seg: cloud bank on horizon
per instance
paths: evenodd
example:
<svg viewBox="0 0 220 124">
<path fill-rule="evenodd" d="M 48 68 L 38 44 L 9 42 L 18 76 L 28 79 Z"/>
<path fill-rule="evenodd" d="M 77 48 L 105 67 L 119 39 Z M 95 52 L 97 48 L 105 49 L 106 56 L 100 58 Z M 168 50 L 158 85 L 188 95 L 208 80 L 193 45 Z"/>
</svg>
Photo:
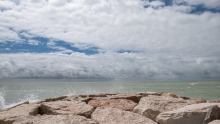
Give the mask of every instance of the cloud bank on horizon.
<svg viewBox="0 0 220 124">
<path fill-rule="evenodd" d="M 86 79 L 205 79 L 220 79 L 220 0 L 119 0 L 19 0 L 2 0 L 0 3 L 0 78 L 63 78 Z"/>
</svg>

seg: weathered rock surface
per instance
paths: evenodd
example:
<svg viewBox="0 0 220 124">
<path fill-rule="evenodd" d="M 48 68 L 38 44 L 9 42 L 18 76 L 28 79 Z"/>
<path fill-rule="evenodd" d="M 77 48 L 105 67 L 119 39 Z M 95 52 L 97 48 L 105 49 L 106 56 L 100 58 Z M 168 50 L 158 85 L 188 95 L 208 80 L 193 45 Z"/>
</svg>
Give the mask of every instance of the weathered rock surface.
<svg viewBox="0 0 220 124">
<path fill-rule="evenodd" d="M 124 99 L 100 99 L 98 100 L 92 100 L 88 102 L 88 104 L 93 106 L 94 107 L 108 106 L 109 107 L 121 109 L 123 110 L 132 111 L 133 109 L 133 108 L 138 104 L 130 100 Z"/>
<path fill-rule="evenodd" d="M 85 103 L 86 102 L 76 101 L 56 101 L 52 102 L 46 102 L 42 103 L 40 107 L 41 113 L 42 114 L 54 115 L 65 114 L 74 114 L 81 115 L 86 117 L 90 117 L 91 113 L 94 111 L 94 107 Z"/>
<path fill-rule="evenodd" d="M 215 120 L 209 123 L 207 124 L 220 124 L 220 120 Z"/>
<path fill-rule="evenodd" d="M 51 115 L 35 116 L 30 116 L 22 117 L 16 120 L 13 124 L 99 124 L 95 121 L 90 119 L 88 119 L 82 116 L 77 115 L 73 115 L 72 114 L 68 115 Z"/>
<path fill-rule="evenodd" d="M 140 114 L 144 116 L 153 120 L 156 120 L 157 115 L 161 113 L 161 112 L 170 111 L 175 109 L 180 108 L 189 104 L 189 102 L 181 98 L 177 98 L 161 96 L 148 96 L 150 97 L 145 97 L 141 98 L 141 99 L 138 105 L 134 108 L 133 112 Z"/>
<path fill-rule="evenodd" d="M 116 108 L 104 107 L 98 107 L 93 113 L 91 117 L 93 119 L 99 122 L 99 124 L 157 124 L 156 122 L 152 121 L 152 120 L 142 116 L 138 114 L 127 111 L 124 111 Z"/>
<path fill-rule="evenodd" d="M 37 115 L 39 112 L 39 105 L 37 104 L 24 104 L 17 106 L 6 110 L 4 111 L 0 111 L 0 124 L 9 124 L 13 123 L 16 119 L 22 116 Z"/>
<path fill-rule="evenodd" d="M 157 122 L 159 122 L 161 124 L 198 124 L 206 124 L 211 121 L 216 119 L 220 119 L 220 108 L 216 105 L 218 104 L 208 103 L 201 103 L 199 104 L 194 104 L 183 107 L 176 110 L 171 111 L 162 113 L 157 116 Z"/>
</svg>

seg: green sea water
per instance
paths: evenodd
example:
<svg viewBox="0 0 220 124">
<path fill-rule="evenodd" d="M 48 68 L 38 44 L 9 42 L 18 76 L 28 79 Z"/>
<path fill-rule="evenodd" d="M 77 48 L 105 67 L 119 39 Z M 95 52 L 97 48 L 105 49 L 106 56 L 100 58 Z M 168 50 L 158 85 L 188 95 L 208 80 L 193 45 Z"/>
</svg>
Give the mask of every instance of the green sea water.
<svg viewBox="0 0 220 124">
<path fill-rule="evenodd" d="M 27 100 L 31 102 L 47 98 L 56 97 L 65 95 L 86 94 L 91 94 L 111 92 L 142 92 L 151 91 L 168 92 L 172 92 L 177 94 L 181 96 L 185 96 L 193 98 L 203 98 L 209 100 L 220 99 L 220 80 L 208 81 L 94 81 L 96 80 L 90 81 L 82 81 L 62 80 L 56 79 L 58 80 L 38 79 L 14 79 L 12 80 L 0 80 L 0 109 L 7 108 Z"/>
</svg>

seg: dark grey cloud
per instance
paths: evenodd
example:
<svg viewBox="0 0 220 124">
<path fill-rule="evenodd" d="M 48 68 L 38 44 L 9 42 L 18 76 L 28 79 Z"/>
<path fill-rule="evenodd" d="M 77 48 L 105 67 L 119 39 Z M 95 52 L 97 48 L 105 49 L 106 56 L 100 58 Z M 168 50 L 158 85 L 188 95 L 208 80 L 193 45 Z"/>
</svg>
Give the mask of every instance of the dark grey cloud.
<svg viewBox="0 0 220 124">
<path fill-rule="evenodd" d="M 110 79 L 114 80 L 121 79 L 191 79 L 214 78 L 212 79 L 220 78 L 220 58 L 199 58 L 167 57 L 159 56 L 157 57 L 139 53 L 114 53 L 110 52 L 112 53 L 98 54 L 89 56 L 84 54 L 79 53 L 75 53 L 70 55 L 60 54 L 0 54 L 0 57 L 5 59 L 0 61 L 0 78 L 62 78 L 85 79 Z"/>
</svg>

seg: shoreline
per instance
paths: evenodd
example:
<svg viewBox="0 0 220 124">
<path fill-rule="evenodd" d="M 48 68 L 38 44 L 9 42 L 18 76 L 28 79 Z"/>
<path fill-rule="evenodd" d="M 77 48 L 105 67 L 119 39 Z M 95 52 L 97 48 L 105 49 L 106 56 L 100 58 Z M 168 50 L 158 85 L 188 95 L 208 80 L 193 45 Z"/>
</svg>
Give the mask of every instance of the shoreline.
<svg viewBox="0 0 220 124">
<path fill-rule="evenodd" d="M 51 123 L 72 123 L 87 124 L 85 123 L 94 124 L 107 124 L 113 122 L 117 124 L 128 124 L 136 123 L 163 124 L 172 124 L 188 121 L 188 123 L 197 124 L 193 122 L 198 121 L 198 124 L 203 123 L 208 124 L 215 120 L 220 120 L 220 100 L 213 100 L 208 102 L 202 98 L 191 98 L 167 92 L 141 92 L 137 93 L 133 92 L 126 93 L 105 93 L 95 94 L 81 95 L 63 96 L 55 98 L 50 98 L 31 103 L 28 102 L 28 101 L 6 109 L 0 110 L 0 124 L 25 123 Z M 173 115 L 183 115 L 177 118 Z M 197 116 L 199 116 L 199 121 Z"/>
</svg>

